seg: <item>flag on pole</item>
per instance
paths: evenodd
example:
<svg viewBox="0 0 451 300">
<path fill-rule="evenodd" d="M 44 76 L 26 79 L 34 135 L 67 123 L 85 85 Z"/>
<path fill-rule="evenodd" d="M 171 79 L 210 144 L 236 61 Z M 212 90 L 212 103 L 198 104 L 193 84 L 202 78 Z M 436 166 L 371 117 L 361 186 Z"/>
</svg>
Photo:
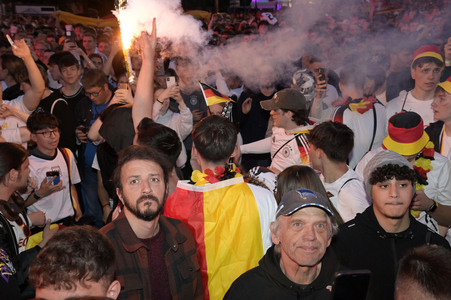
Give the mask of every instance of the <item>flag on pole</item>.
<svg viewBox="0 0 451 300">
<path fill-rule="evenodd" d="M 209 106 L 220 103 L 228 102 L 230 101 L 235 102 L 235 101 L 224 95 L 212 87 L 204 83 L 200 82 L 199 82 L 204 98 L 206 102 L 207 106 Z"/>
<path fill-rule="evenodd" d="M 165 204 L 164 211 L 165 216 L 179 219 L 189 228 L 195 239 L 198 250 L 198 259 L 200 264 L 202 280 L 204 289 L 204 299 L 222 299 L 234 280 L 251 268 L 256 267 L 264 252 L 259 210 L 254 194 L 248 184 L 244 182 L 243 177 L 234 178 L 203 186 L 196 186 L 182 181 L 178 182 L 176 190 L 170 195 Z"/>
</svg>

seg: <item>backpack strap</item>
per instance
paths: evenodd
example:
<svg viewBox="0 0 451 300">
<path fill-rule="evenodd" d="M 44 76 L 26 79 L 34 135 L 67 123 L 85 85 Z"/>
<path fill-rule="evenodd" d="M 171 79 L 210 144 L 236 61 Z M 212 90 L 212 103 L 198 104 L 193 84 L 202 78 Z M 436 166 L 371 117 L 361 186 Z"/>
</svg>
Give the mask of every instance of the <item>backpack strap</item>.
<svg viewBox="0 0 451 300">
<path fill-rule="evenodd" d="M 58 148 L 62 155 L 66 163 L 69 175 L 69 190 L 72 206 L 74 210 L 74 214 L 75 214 L 77 207 L 78 209 L 77 204 L 72 194 L 72 172 L 70 161 L 71 161 L 70 156 L 70 150 L 66 148 Z"/>
</svg>

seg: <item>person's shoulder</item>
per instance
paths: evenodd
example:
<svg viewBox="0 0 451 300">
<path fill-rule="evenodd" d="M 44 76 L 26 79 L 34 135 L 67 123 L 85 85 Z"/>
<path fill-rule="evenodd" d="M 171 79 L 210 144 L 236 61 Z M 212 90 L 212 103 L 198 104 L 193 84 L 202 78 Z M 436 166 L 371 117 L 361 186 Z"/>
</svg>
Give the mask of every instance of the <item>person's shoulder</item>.
<svg viewBox="0 0 451 300">
<path fill-rule="evenodd" d="M 188 227 L 184 224 L 181 220 L 162 215 L 160 215 L 159 220 L 160 220 L 160 224 L 162 224 L 166 232 L 171 234 L 175 236 L 177 236 L 177 234 L 181 234 L 187 238 L 191 238 L 192 240 L 192 234 Z"/>
<path fill-rule="evenodd" d="M 234 281 L 223 299 L 245 299 L 258 298 L 257 295 L 261 293 L 268 288 L 268 276 L 265 275 L 263 269 L 259 266 L 247 271 L 241 275 Z"/>
<path fill-rule="evenodd" d="M 449 242 L 442 236 L 435 232 L 430 228 L 424 224 L 412 218 L 411 219 L 411 227 L 413 231 L 415 239 L 416 239 L 422 243 L 420 244 L 433 244 L 442 246 L 451 250 Z"/>
</svg>

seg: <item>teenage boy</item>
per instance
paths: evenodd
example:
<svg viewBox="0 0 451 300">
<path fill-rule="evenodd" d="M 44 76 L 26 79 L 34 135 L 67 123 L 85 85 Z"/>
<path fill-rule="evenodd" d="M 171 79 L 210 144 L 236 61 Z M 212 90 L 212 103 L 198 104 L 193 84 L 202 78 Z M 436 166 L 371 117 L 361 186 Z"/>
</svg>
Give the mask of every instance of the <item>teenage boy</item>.
<svg viewBox="0 0 451 300">
<path fill-rule="evenodd" d="M 81 184 L 85 210 L 85 215 L 94 217 L 94 225 L 99 228 L 103 226 L 102 218 L 103 214 L 102 207 L 99 201 L 97 190 L 98 183 L 96 170 L 91 167 L 97 150 L 97 146 L 87 138 L 87 132 L 89 128 L 106 108 L 110 103 L 114 95 L 108 84 L 108 77 L 103 71 L 96 69 L 91 69 L 86 71 L 83 77 L 82 82 L 86 97 L 77 104 L 75 111 L 75 122 L 76 128 L 75 132 L 81 144 L 78 150 L 78 164 L 83 180 Z"/>
<path fill-rule="evenodd" d="M 30 175 L 36 182 L 41 183 L 34 195 L 32 199 L 28 199 L 26 205 L 32 205 L 28 207 L 30 212 L 43 211 L 48 219 L 55 223 L 70 225 L 75 221 L 78 221 L 82 217 L 82 212 L 79 204 L 77 191 L 74 185 L 80 182 L 80 178 L 73 154 L 68 148 L 57 148 L 60 136 L 59 125 L 55 116 L 45 112 L 38 112 L 31 114 L 27 121 L 27 127 L 31 134 L 31 140 L 36 143 L 36 147 L 30 151 Z"/>
<path fill-rule="evenodd" d="M 63 52 L 64 54 L 58 61 L 58 65 L 61 76 L 60 80 L 62 81 L 63 86 L 59 90 L 62 96 L 67 102 L 71 111 L 74 112 L 77 104 L 81 99 L 85 97 L 84 91 L 80 81 L 82 74 L 82 70 L 79 62 L 73 54 L 69 52 Z"/>
<path fill-rule="evenodd" d="M 353 269 L 368 269 L 372 272 L 367 299 L 393 299 L 394 295 L 395 279 L 399 261 L 411 249 L 427 244 L 436 244 L 450 249 L 450 245 L 444 238 L 433 232 L 426 226 L 417 221 L 409 212 L 410 205 L 415 194 L 416 176 L 412 166 L 407 159 L 395 152 L 389 151 L 382 151 L 374 156 L 364 169 L 364 181 L 367 194 L 372 200 L 373 204 L 362 213 L 357 215 L 354 219 L 340 226 L 336 239 L 332 242 L 332 246 L 338 256 L 340 262 L 343 266 Z"/>
<path fill-rule="evenodd" d="M 431 107 L 433 100 L 436 87 L 439 82 L 444 65 L 444 61 L 440 53 L 440 48 L 432 45 L 423 45 L 414 52 L 411 67 L 411 76 L 415 83 L 415 87 L 406 93 L 402 94 L 388 103 L 386 107 L 386 126 L 388 125 L 388 121 L 393 115 L 402 111 L 413 111 L 417 113 L 422 117 L 425 126 L 427 126 L 434 121 L 433 111 Z"/>
</svg>

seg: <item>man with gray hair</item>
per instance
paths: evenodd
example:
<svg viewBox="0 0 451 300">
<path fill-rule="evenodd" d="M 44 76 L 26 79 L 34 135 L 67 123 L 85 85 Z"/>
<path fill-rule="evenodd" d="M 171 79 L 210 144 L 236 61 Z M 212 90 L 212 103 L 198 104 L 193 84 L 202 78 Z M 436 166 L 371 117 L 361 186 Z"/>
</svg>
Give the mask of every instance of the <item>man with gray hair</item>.
<svg viewBox="0 0 451 300">
<path fill-rule="evenodd" d="M 259 266 L 246 272 L 235 281 L 227 293 L 225 299 L 325 299 L 330 298 L 331 288 L 335 273 L 338 269 L 338 262 L 332 252 L 327 250 L 332 238 L 337 229 L 333 214 L 328 205 L 327 199 L 319 193 L 308 190 L 302 189 L 287 192 L 283 197 L 276 213 L 276 221 L 271 223 L 271 234 L 274 244 L 260 261 Z"/>
<path fill-rule="evenodd" d="M 332 245 L 342 265 L 352 269 L 368 269 L 372 272 L 367 299 L 393 299 L 395 278 L 398 267 L 398 262 L 410 249 L 427 244 L 435 244 L 450 248 L 448 242 L 442 237 L 435 233 L 426 226 L 418 222 L 408 211 L 415 193 L 416 178 L 412 165 L 401 155 L 395 152 L 387 150 L 378 153 L 370 160 L 364 170 L 364 179 L 366 191 L 373 202 L 362 214 L 358 214 L 354 219 L 342 225 Z"/>
</svg>

